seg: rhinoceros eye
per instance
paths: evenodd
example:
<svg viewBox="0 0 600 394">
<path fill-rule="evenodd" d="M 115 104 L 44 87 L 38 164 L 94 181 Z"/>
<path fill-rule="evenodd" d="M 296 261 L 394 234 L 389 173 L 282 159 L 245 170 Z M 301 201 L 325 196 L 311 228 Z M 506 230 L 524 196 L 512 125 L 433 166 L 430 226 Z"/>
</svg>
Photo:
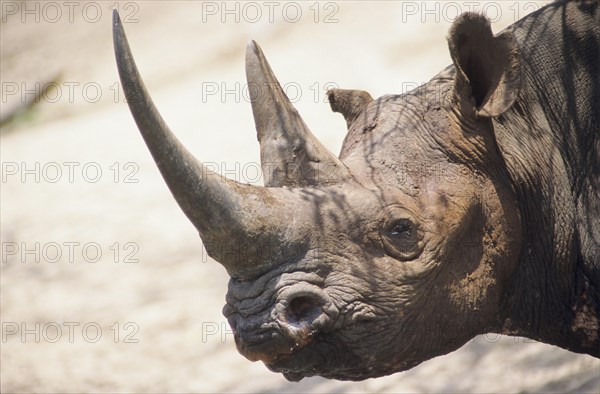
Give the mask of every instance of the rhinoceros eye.
<svg viewBox="0 0 600 394">
<path fill-rule="evenodd" d="M 413 227 L 411 222 L 407 219 L 400 219 L 392 224 L 392 226 L 388 230 L 389 237 L 393 237 L 399 239 L 405 239 L 409 240 L 413 231 Z"/>
<path fill-rule="evenodd" d="M 411 219 L 405 218 L 393 219 L 384 229 L 381 234 L 382 243 L 387 253 L 391 256 L 401 260 L 410 260 L 416 258 L 419 254 L 421 247 L 419 231 L 416 224 Z"/>
</svg>

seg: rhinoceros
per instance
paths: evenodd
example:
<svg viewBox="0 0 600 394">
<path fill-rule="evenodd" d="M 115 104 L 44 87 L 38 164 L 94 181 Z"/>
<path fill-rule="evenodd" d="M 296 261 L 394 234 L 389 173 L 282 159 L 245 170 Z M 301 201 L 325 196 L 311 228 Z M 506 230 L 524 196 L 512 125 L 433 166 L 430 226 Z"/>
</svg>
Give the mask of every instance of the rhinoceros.
<svg viewBox="0 0 600 394">
<path fill-rule="evenodd" d="M 223 312 L 231 326 L 239 353 L 294 381 L 314 375 L 344 380 L 360 380 L 407 370 L 428 359 L 454 351 L 478 334 L 493 333 L 522 336 L 600 358 L 600 13 L 597 1 L 552 2 L 494 36 L 489 19 L 477 13 L 464 13 L 455 19 L 447 37 L 452 64 L 419 88 L 400 95 L 386 95 L 375 100 L 366 91 L 334 89 L 327 92 L 331 108 L 344 116 L 348 129 L 339 158 L 330 152 L 310 131 L 281 88 L 260 47 L 252 40 L 246 49 L 246 71 L 265 185 L 244 184 L 221 177 L 196 160 L 171 132 L 154 105 L 138 73 L 117 12 L 113 19 L 113 36 L 118 69 L 129 106 L 141 134 L 177 203 L 198 231 L 208 253 L 227 269 L 230 279 Z"/>
</svg>

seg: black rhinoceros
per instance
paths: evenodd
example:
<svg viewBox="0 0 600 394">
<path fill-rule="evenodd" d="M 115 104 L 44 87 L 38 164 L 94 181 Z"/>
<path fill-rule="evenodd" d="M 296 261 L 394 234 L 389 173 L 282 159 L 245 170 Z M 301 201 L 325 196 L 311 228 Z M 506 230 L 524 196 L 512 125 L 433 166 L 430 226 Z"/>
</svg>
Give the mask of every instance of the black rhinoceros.
<svg viewBox="0 0 600 394">
<path fill-rule="evenodd" d="M 266 186 L 240 184 L 211 172 L 182 146 L 157 112 L 139 76 L 117 13 L 114 17 L 114 43 L 119 72 L 131 112 L 154 159 L 177 202 L 199 232 L 209 254 L 226 268 L 231 278 L 223 311 L 233 329 L 238 350 L 250 360 L 259 360 L 291 381 L 314 375 L 355 381 L 409 369 L 428 359 L 457 349 L 476 335 L 488 332 L 522 336 L 599 357 L 600 271 L 600 21 L 599 1 L 554 2 L 527 16 L 494 37 L 487 17 L 470 12 L 455 19 L 447 38 L 453 64 L 419 88 L 402 95 L 387 95 L 375 100 L 365 91 L 331 89 L 328 93 L 332 109 L 343 114 L 349 129 L 339 158 L 333 155 L 313 136 L 280 87 L 258 44 L 252 42 L 247 46 L 246 69 Z"/>
</svg>

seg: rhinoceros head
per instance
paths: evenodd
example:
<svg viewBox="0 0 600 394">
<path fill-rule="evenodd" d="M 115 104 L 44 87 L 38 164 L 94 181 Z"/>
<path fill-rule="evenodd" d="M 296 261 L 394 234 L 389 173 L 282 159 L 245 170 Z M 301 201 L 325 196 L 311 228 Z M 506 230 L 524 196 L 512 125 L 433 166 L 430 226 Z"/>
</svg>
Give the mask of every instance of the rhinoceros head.
<svg viewBox="0 0 600 394">
<path fill-rule="evenodd" d="M 407 94 L 384 96 L 374 101 L 366 91 L 334 90 L 328 92 L 332 108 L 345 116 L 349 129 L 340 157 L 333 156 L 311 133 L 282 90 L 260 48 L 253 41 L 247 47 L 246 68 L 265 181 L 265 187 L 237 183 L 212 173 L 179 143 L 156 110 L 140 79 L 117 14 L 114 16 L 114 42 L 118 66 L 130 109 L 157 165 L 179 206 L 198 230 L 209 254 L 226 268 L 231 277 L 224 313 L 233 329 L 238 350 L 250 360 L 260 360 L 292 381 L 313 375 L 354 380 L 384 375 L 413 367 L 426 359 L 455 350 L 475 335 L 495 330 L 504 284 L 516 264 L 521 228 L 514 197 L 494 135 L 493 118 L 510 108 L 519 88 L 519 62 L 513 38 L 508 32 L 494 38 L 487 18 L 469 13 L 458 18 L 448 37 L 454 65 L 425 85 Z"/>
</svg>

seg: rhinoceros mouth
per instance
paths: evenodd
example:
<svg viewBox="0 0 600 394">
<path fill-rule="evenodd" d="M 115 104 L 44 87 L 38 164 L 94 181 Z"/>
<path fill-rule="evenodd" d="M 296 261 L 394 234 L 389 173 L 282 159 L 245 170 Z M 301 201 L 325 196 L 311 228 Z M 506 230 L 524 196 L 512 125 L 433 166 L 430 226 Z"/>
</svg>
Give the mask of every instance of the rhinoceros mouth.
<svg viewBox="0 0 600 394">
<path fill-rule="evenodd" d="M 242 355 L 251 361 L 262 361 L 266 364 L 272 364 L 284 359 L 291 357 L 299 350 L 316 341 L 316 330 L 306 327 L 292 333 L 287 328 L 251 333 L 234 330 L 235 339 L 238 350 Z"/>
<path fill-rule="evenodd" d="M 296 382 L 306 377 L 319 375 L 323 372 L 319 367 L 324 368 L 327 361 L 318 348 L 319 343 L 312 342 L 301 348 L 295 349 L 292 353 L 280 356 L 268 362 L 264 362 L 268 369 L 274 372 L 282 373 L 287 380 Z"/>
<path fill-rule="evenodd" d="M 291 354 L 279 357 L 269 362 L 265 362 L 266 367 L 273 372 L 280 373 L 289 381 L 297 382 L 307 377 L 320 376 L 325 378 L 349 381 L 361 381 L 368 378 L 376 378 L 392 373 L 389 367 L 395 372 L 406 371 L 420 364 L 424 360 L 390 361 L 383 369 L 378 362 L 372 359 L 370 361 L 351 351 L 334 345 L 330 342 L 317 341 Z"/>
<path fill-rule="evenodd" d="M 361 363 L 360 358 L 351 352 L 344 351 L 330 342 L 324 340 L 322 341 L 318 340 L 298 350 L 292 354 L 280 357 L 273 361 L 265 364 L 270 371 L 280 373 L 288 380 L 296 383 L 306 377 L 319 376 L 327 378 L 345 380 L 362 380 L 368 377 L 372 370 Z"/>
</svg>

